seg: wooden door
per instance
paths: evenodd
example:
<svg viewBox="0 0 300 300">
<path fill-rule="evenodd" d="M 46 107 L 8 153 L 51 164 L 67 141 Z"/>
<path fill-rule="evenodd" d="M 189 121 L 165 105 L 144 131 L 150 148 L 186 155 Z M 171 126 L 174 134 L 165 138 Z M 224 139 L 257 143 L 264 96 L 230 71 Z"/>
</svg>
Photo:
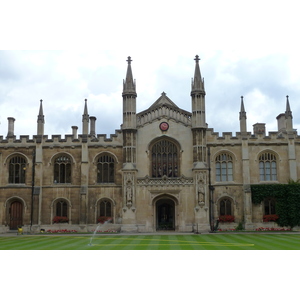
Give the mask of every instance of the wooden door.
<svg viewBox="0 0 300 300">
<path fill-rule="evenodd" d="M 9 212 L 10 221 L 10 225 L 9 225 L 11 230 L 16 230 L 18 227 L 23 225 L 23 207 L 22 203 L 18 201 L 15 201 L 11 203 L 11 206 Z"/>
</svg>

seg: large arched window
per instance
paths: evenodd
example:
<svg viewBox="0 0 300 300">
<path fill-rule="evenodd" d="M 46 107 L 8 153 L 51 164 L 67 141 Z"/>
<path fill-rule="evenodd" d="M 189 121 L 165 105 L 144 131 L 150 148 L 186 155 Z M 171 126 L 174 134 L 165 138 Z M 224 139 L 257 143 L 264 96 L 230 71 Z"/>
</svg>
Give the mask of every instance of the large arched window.
<svg viewBox="0 0 300 300">
<path fill-rule="evenodd" d="M 20 156 L 15 156 L 9 160 L 9 183 L 14 184 L 21 184 L 25 183 L 26 165 L 26 161 L 24 157 Z"/>
<path fill-rule="evenodd" d="M 71 183 L 71 159 L 69 156 L 65 155 L 61 155 L 55 158 L 54 167 L 54 183 Z"/>
<path fill-rule="evenodd" d="M 259 158 L 259 165 L 260 181 L 276 181 L 277 179 L 277 171 L 276 156 L 273 154 L 268 152 L 264 152 L 266 153 L 261 154 Z"/>
<path fill-rule="evenodd" d="M 151 150 L 152 156 L 152 177 L 160 177 L 164 176 L 171 177 L 178 177 L 179 175 L 178 151 L 178 147 L 172 142 L 168 140 L 164 139 L 159 141 L 153 145 Z"/>
<path fill-rule="evenodd" d="M 97 165 L 97 183 L 112 183 L 114 182 L 115 164 L 113 157 L 109 155 L 102 155 L 98 158 Z"/>
<path fill-rule="evenodd" d="M 223 153 L 217 156 L 215 161 L 216 163 L 216 181 L 220 181 L 218 182 L 225 181 L 233 181 L 233 163 L 232 156 L 226 153 Z"/>
</svg>

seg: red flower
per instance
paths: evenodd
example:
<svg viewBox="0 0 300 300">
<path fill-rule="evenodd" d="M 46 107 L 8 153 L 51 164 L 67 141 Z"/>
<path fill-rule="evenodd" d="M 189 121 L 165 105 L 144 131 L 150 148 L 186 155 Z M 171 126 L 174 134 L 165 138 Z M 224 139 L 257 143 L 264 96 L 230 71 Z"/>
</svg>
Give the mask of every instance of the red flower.
<svg viewBox="0 0 300 300">
<path fill-rule="evenodd" d="M 68 223 L 69 221 L 68 217 L 60 216 L 55 216 L 53 219 L 53 223 Z"/>
<path fill-rule="evenodd" d="M 230 215 L 221 215 L 223 216 L 219 216 L 219 222 L 234 222 L 235 219 L 234 216 Z"/>
<path fill-rule="evenodd" d="M 98 216 L 97 223 L 104 224 L 105 222 L 109 223 L 107 222 L 112 222 L 112 217 L 100 216 L 99 218 Z"/>
<path fill-rule="evenodd" d="M 263 218 L 263 222 L 276 222 L 278 219 L 279 218 L 278 215 L 274 214 L 269 214 L 271 215 L 264 215 Z"/>
</svg>

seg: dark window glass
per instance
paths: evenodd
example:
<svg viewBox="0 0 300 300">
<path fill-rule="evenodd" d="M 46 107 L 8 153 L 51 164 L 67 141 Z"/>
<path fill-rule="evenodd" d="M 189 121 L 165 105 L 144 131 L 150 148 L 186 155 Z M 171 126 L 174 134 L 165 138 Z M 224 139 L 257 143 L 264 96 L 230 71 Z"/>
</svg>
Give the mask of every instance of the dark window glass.
<svg viewBox="0 0 300 300">
<path fill-rule="evenodd" d="M 115 165 L 114 160 L 111 156 L 107 155 L 104 155 L 100 156 L 97 162 L 97 183 L 113 183 L 114 181 Z"/>
<path fill-rule="evenodd" d="M 26 162 L 24 158 L 20 156 L 16 156 L 12 158 L 9 163 L 9 183 L 16 184 L 25 183 L 26 166 Z"/>
<path fill-rule="evenodd" d="M 175 144 L 167 140 L 162 140 L 153 145 L 152 150 L 152 177 L 160 177 L 164 176 L 171 177 L 179 177 L 178 158 L 178 150 Z"/>
<path fill-rule="evenodd" d="M 54 183 L 71 183 L 71 161 L 70 157 L 66 156 L 60 156 L 55 159 L 54 168 Z"/>
</svg>

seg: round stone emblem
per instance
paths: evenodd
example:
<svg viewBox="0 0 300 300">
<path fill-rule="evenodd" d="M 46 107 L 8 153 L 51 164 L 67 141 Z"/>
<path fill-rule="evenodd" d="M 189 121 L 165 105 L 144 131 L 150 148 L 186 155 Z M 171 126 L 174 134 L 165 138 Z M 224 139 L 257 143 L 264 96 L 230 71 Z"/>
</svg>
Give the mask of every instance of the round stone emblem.
<svg viewBox="0 0 300 300">
<path fill-rule="evenodd" d="M 169 124 L 166 122 L 162 122 L 162 124 L 161 122 L 159 126 L 160 130 L 165 131 L 167 131 L 169 128 Z"/>
</svg>

